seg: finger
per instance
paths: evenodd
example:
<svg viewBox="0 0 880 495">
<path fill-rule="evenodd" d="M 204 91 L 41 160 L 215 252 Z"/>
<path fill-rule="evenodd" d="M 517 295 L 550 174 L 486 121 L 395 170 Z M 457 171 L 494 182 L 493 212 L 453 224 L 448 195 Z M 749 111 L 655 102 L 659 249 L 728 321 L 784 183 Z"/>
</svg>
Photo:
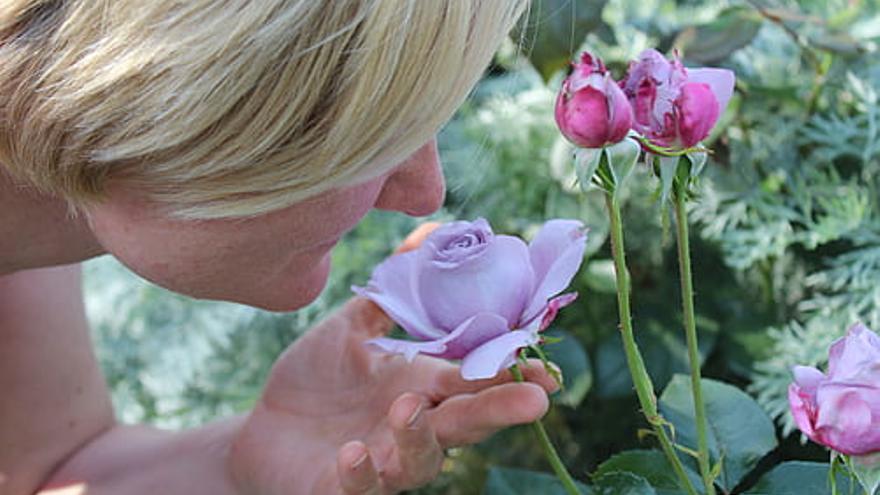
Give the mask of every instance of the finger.
<svg viewBox="0 0 880 495">
<path fill-rule="evenodd" d="M 367 337 L 381 336 L 387 334 L 393 327 L 394 323 L 380 307 L 368 299 L 358 296 L 352 298 L 345 304 L 341 310 L 341 317 L 350 322 L 350 327 L 354 332 L 363 334 Z"/>
<path fill-rule="evenodd" d="M 428 421 L 426 411 L 428 404 L 427 399 L 412 393 L 405 393 L 394 402 L 389 410 L 388 419 L 397 448 L 399 469 L 389 470 L 383 479 L 387 485 L 399 489 L 410 489 L 426 484 L 438 475 L 443 463 L 444 456 L 433 429 Z"/>
<path fill-rule="evenodd" d="M 432 232 L 442 225 L 437 222 L 427 222 L 420 225 L 409 234 L 395 251 L 395 253 L 401 253 L 413 250 L 419 247 L 428 236 Z"/>
<path fill-rule="evenodd" d="M 507 383 L 488 388 L 475 394 L 457 395 L 445 401 L 431 411 L 431 420 L 441 447 L 448 448 L 475 443 L 483 440 L 499 430 L 513 425 L 529 423 L 541 418 L 549 408 L 549 400 L 544 389 L 534 383 Z"/>
<path fill-rule="evenodd" d="M 337 472 L 344 495 L 381 495 L 382 491 L 379 477 L 374 466 L 368 450 L 362 442 L 352 441 L 344 445 L 339 451 L 337 457 Z"/>
<path fill-rule="evenodd" d="M 456 366 L 451 366 L 437 374 L 433 390 L 439 400 L 458 394 L 476 393 L 482 390 L 498 385 L 515 381 L 509 369 L 501 372 L 494 378 L 482 380 L 466 380 L 462 378 L 460 368 Z M 537 384 L 548 393 L 553 393 L 559 390 L 559 385 L 546 369 L 541 361 L 537 359 L 528 359 L 526 365 L 519 364 L 525 381 Z"/>
</svg>

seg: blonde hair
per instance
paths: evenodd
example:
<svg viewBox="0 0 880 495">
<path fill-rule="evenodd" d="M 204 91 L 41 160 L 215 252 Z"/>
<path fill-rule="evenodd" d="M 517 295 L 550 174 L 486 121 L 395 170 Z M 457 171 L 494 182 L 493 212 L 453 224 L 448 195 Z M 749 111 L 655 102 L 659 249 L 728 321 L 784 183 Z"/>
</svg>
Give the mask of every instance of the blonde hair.
<svg viewBox="0 0 880 495">
<path fill-rule="evenodd" d="M 276 210 L 326 190 L 363 181 L 385 173 L 429 139 L 464 100 L 526 4 L 527 0 L 225 0 L 4 0 L 0 10 L 0 164 L 18 179 L 79 206 L 101 198 L 110 180 L 138 191 L 179 216 L 195 218 L 248 216 Z"/>
</svg>

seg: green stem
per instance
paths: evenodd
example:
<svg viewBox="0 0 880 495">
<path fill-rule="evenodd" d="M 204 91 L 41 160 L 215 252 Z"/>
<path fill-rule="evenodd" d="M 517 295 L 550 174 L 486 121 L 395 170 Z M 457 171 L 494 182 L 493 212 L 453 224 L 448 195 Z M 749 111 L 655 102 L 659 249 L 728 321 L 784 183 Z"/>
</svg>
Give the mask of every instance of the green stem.
<svg viewBox="0 0 880 495">
<path fill-rule="evenodd" d="M 688 352 L 698 445 L 698 462 L 701 476 L 707 495 L 715 495 L 714 482 L 712 478 L 709 456 L 705 406 L 702 393 L 701 380 L 700 359 L 694 309 L 691 265 L 689 241 L 688 221 L 686 207 L 687 195 L 685 186 L 676 180 L 674 184 L 674 207 L 677 224 L 676 228 L 681 292 L 687 346 Z"/>
<path fill-rule="evenodd" d="M 658 411 L 656 398 L 651 381 L 635 340 L 632 326 L 630 304 L 630 289 L 629 274 L 626 266 L 621 215 L 618 199 L 612 194 L 606 192 L 605 197 L 610 219 L 610 232 L 613 256 L 617 282 L 617 292 L 620 328 L 627 361 L 642 411 L 652 428 L 661 446 L 681 485 L 689 495 L 694 495 L 698 493 L 689 479 L 670 439 L 664 427 L 664 423 Z"/>
<path fill-rule="evenodd" d="M 556 475 L 569 495 L 582 495 L 581 491 L 578 489 L 574 480 L 568 472 L 561 459 L 554 447 L 544 427 L 540 420 L 535 420 L 532 425 L 547 459 Z M 522 373 L 517 364 L 510 368 L 513 375 L 517 382 L 523 382 L 524 380 Z"/>
</svg>

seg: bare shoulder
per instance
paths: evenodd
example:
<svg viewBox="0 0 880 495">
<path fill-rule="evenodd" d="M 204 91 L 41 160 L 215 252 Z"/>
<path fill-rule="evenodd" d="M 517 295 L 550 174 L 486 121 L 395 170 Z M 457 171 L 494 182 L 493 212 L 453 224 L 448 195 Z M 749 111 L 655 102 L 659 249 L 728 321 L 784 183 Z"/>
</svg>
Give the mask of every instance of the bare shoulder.
<svg viewBox="0 0 880 495">
<path fill-rule="evenodd" d="M 32 493 L 49 475 L 58 462 L 113 424 L 112 409 L 92 351 L 82 300 L 80 266 L 70 265 L 17 271 L 0 277 L 0 387 L 4 392 L 4 400 L 0 402 L 0 472 L 7 478 L 2 493 Z"/>
</svg>

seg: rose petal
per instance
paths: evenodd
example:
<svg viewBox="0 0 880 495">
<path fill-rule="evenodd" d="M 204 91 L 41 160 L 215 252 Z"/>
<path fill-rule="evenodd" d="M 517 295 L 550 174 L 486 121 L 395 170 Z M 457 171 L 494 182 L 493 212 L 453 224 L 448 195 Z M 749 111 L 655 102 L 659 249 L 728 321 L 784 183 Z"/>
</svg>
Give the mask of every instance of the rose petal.
<svg viewBox="0 0 880 495">
<path fill-rule="evenodd" d="M 431 340 L 442 338 L 446 333 L 434 327 L 428 320 L 423 311 L 415 289 L 415 280 L 417 276 L 417 252 L 410 252 L 393 255 L 376 267 L 367 286 L 363 287 L 352 286 L 352 290 L 357 294 L 371 300 L 377 304 L 396 322 L 409 334 L 421 340 Z"/>
<path fill-rule="evenodd" d="M 555 109 L 555 117 L 558 125 L 563 135 L 578 147 L 589 148 L 600 148 L 607 142 L 611 131 L 610 126 L 608 98 L 602 88 L 587 86 L 567 95 L 564 89 L 558 96 Z M 604 79 L 599 75 L 593 75 L 601 80 Z"/>
<path fill-rule="evenodd" d="M 557 97 L 555 109 L 555 119 L 564 136 L 577 146 L 584 148 L 600 148 L 609 143 L 619 142 L 627 135 L 632 123 L 632 111 L 629 101 L 624 93 L 613 79 L 606 72 L 596 72 L 581 78 L 576 71 L 564 84 Z"/>
<path fill-rule="evenodd" d="M 436 328 L 454 329 L 466 319 L 478 313 L 492 313 L 505 318 L 509 327 L 517 322 L 533 289 L 533 274 L 526 245 L 519 238 L 497 235 L 482 255 L 454 268 L 448 268 L 436 263 L 428 263 L 422 266 L 418 283 L 418 297 L 424 304 L 426 315 Z"/>
<path fill-rule="evenodd" d="M 465 356 L 474 349 L 494 338 L 509 332 L 506 321 L 500 316 L 487 313 L 482 313 L 470 318 L 457 327 L 454 331 L 440 339 L 428 342 L 419 342 L 393 339 L 384 337 L 367 340 L 366 344 L 373 346 L 390 353 L 403 354 L 409 362 L 419 353 L 446 359 L 459 359 Z"/>
<path fill-rule="evenodd" d="M 580 221 L 557 219 L 546 222 L 529 245 L 529 255 L 535 275 L 536 288 L 518 326 L 524 326 L 538 315 L 545 308 L 549 298 L 559 293 L 567 287 L 578 270 L 582 262 L 586 245 L 586 234 Z"/>
<path fill-rule="evenodd" d="M 498 372 L 513 363 L 511 358 L 515 359 L 515 354 L 518 349 L 537 343 L 539 339 L 538 335 L 532 332 L 518 330 L 505 333 L 505 334 L 487 342 L 469 353 L 462 361 L 461 370 L 462 377 L 466 380 L 475 380 L 492 378 L 496 376 Z"/>
<path fill-rule="evenodd" d="M 682 147 L 688 148 L 695 145 L 708 136 L 718 119 L 720 113 L 718 101 L 709 86 L 703 83 L 689 82 L 682 86 L 680 95 L 674 103 L 677 110 L 677 120 L 676 124 Z"/>
<path fill-rule="evenodd" d="M 803 366 L 795 366 L 792 370 L 795 382 L 799 388 L 808 394 L 815 395 L 817 389 L 820 383 L 821 383 L 827 379 L 825 375 L 816 368 Z"/>
<path fill-rule="evenodd" d="M 831 347 L 829 355 L 829 377 L 835 380 L 842 380 L 862 382 L 872 381 L 877 383 L 880 378 L 880 337 L 863 325 L 859 323 L 850 328 L 846 336 L 836 341 Z"/>
<path fill-rule="evenodd" d="M 548 302 L 546 311 L 542 314 L 539 331 L 544 331 L 555 319 L 559 310 L 570 304 L 576 300 L 578 295 L 576 292 L 572 292 L 555 297 Z"/>
<path fill-rule="evenodd" d="M 429 263 L 434 263 L 440 267 L 453 269 L 463 264 L 467 264 L 473 258 L 479 258 L 494 240 L 494 234 L 488 222 L 483 218 L 478 218 L 472 222 L 462 221 L 450 222 L 438 228 L 429 235 L 418 249 L 419 266 L 424 266 Z M 463 240 L 467 240 L 464 246 L 458 244 Z"/>
<path fill-rule="evenodd" d="M 395 339 L 384 337 L 380 337 L 365 341 L 365 345 L 375 347 L 383 351 L 394 354 L 401 354 L 410 362 L 419 354 L 437 355 L 443 353 L 446 349 L 446 345 L 440 341 L 422 342 L 410 341 Z"/>
<path fill-rule="evenodd" d="M 731 71 L 726 69 L 712 68 L 701 68 L 697 69 L 687 69 L 687 78 L 688 82 L 703 83 L 709 85 L 718 103 L 719 113 L 723 113 L 732 97 L 735 85 L 735 74 Z"/>
<path fill-rule="evenodd" d="M 855 393 L 846 387 L 824 386 L 820 388 L 819 402 L 821 406 L 815 425 L 817 435 L 822 443 L 840 452 L 848 454 L 864 454 L 867 442 L 871 434 L 872 413 L 870 407 Z"/>
<path fill-rule="evenodd" d="M 464 322 L 446 337 L 440 340 L 446 345 L 446 350 L 436 356 L 448 359 L 461 359 L 476 348 L 496 337 L 509 332 L 507 321 L 500 316 L 489 313 L 480 313 Z"/>
<path fill-rule="evenodd" d="M 801 431 L 809 437 L 815 440 L 815 431 L 813 426 L 815 406 L 814 396 L 803 392 L 796 384 L 792 383 L 789 387 L 788 392 L 788 398 L 791 412 L 796 424 Z"/>
</svg>

